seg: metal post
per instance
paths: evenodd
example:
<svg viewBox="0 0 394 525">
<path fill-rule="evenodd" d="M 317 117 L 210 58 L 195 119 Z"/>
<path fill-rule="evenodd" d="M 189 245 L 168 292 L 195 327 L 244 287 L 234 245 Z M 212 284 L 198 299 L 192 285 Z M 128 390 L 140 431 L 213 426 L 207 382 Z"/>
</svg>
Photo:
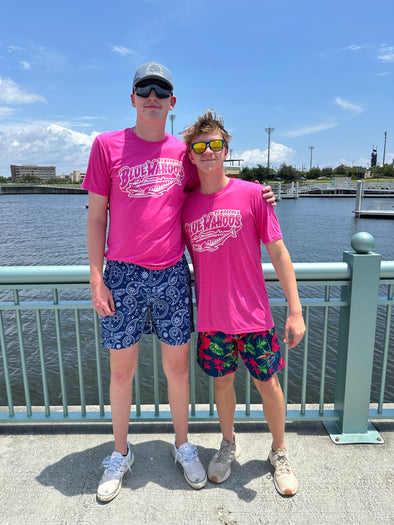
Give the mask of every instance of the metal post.
<svg viewBox="0 0 394 525">
<path fill-rule="evenodd" d="M 369 411 L 377 311 L 381 259 L 381 255 L 371 252 L 374 245 L 374 238 L 366 232 L 359 232 L 353 236 L 351 244 L 355 252 L 344 252 L 343 261 L 348 263 L 352 274 L 349 286 L 343 287 L 341 300 L 347 302 L 348 306 L 341 308 L 339 324 L 339 331 L 335 396 L 335 410 L 340 414 L 340 422 L 331 421 L 325 423 L 326 428 L 335 444 L 358 443 L 383 443 L 383 440 L 369 420 Z"/>
<path fill-rule="evenodd" d="M 385 164 L 385 158 L 386 148 L 387 134 L 387 130 L 384 134 L 384 147 L 383 158 L 383 162 L 382 166 L 386 165 Z"/>
<path fill-rule="evenodd" d="M 361 207 L 362 197 L 363 192 L 362 181 L 358 181 L 357 184 L 356 197 L 356 201 L 355 216 L 358 217 L 360 216 Z"/>
<path fill-rule="evenodd" d="M 265 130 L 268 134 L 268 150 L 267 163 L 267 167 L 269 171 L 270 165 L 270 136 L 272 132 L 273 132 L 275 128 L 271 127 L 267 127 L 269 128 L 265 128 Z"/>
<path fill-rule="evenodd" d="M 310 153 L 310 171 L 312 168 L 312 152 L 314 148 L 314 146 L 311 146 L 307 147 L 311 150 Z"/>
</svg>

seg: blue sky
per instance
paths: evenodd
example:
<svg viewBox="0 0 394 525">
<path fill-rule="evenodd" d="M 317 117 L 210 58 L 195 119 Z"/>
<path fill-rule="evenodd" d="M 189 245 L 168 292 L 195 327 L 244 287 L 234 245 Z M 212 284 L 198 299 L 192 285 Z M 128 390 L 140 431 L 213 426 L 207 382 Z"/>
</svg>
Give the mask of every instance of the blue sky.
<svg viewBox="0 0 394 525">
<path fill-rule="evenodd" d="M 232 136 L 232 158 L 243 158 L 246 165 L 266 164 L 268 139 L 265 129 L 272 126 L 270 163 L 277 168 L 282 163 L 309 169 L 311 148 L 313 166 L 368 165 L 373 145 L 378 148 L 378 165 L 383 161 L 384 135 L 387 131 L 386 162 L 392 162 L 394 155 L 394 3 L 389 0 L 370 2 L 362 0 L 314 0 L 207 1 L 111 0 L 61 0 L 42 1 L 8 0 L 2 3 L 0 25 L 0 175 L 8 177 L 10 164 L 56 165 L 58 175 L 76 170 L 85 171 L 92 141 L 98 133 L 133 126 L 136 116 L 130 102 L 131 81 L 137 65 L 154 60 L 164 63 L 172 72 L 177 99 L 173 134 L 178 134 L 208 107 L 221 114 Z"/>
</svg>

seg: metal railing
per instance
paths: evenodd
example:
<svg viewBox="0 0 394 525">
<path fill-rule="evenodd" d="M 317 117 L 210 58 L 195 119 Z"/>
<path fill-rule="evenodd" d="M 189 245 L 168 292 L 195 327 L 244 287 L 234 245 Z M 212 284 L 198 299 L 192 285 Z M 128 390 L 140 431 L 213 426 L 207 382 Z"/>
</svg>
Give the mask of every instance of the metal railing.
<svg viewBox="0 0 394 525">
<path fill-rule="evenodd" d="M 373 442 L 380 439 L 371 426 L 370 419 L 394 419 L 392 384 L 386 380 L 392 361 L 392 328 L 394 284 L 394 261 L 381 261 L 381 256 L 354 245 L 359 252 L 344 252 L 344 261 L 340 263 L 294 263 L 306 325 L 304 341 L 290 353 L 286 345 L 282 351 L 287 366 L 280 374 L 287 409 L 286 420 L 322 420 L 335 442 Z M 90 302 L 89 266 L 0 267 L 0 423 L 110 421 L 111 415 L 108 397 L 109 370 L 108 353 L 101 345 L 99 319 Z M 161 370 L 159 345 L 156 339 L 147 339 L 148 365 L 139 364 L 134 382 L 133 410 L 130 415 L 130 421 L 170 421 L 171 417 L 166 396 L 165 379 Z M 203 374 L 194 361 L 196 333 L 192 335 L 190 363 L 190 420 L 217 420 L 212 379 Z M 250 375 L 242 368 L 238 373 L 236 420 L 264 420 L 258 396 L 251 384 Z M 279 337 L 287 313 L 287 304 L 271 264 L 262 264 L 270 299 L 270 303 Z"/>
</svg>

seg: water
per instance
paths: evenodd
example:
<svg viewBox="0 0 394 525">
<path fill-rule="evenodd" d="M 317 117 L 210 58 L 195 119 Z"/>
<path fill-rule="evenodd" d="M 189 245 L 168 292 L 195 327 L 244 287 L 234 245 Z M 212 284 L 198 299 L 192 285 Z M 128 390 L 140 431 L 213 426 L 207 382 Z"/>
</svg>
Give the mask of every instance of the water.
<svg viewBox="0 0 394 525">
<path fill-rule="evenodd" d="M 0 195 L 0 266 L 23 265 L 88 265 L 86 242 L 87 195 Z M 374 251 L 382 255 L 383 260 L 394 260 L 394 221 L 387 219 L 356 219 L 352 213 L 355 206 L 355 198 L 301 198 L 297 200 L 282 200 L 276 209 L 286 245 L 294 262 L 321 262 L 342 261 L 343 250 L 351 250 L 350 241 L 353 234 L 359 231 L 367 231 L 375 237 Z M 62 312 L 62 337 L 68 397 L 69 404 L 79 403 L 79 398 L 75 351 L 74 313 Z M 312 313 L 310 323 L 308 389 L 307 402 L 318 402 L 320 373 L 321 333 L 319 314 Z M 41 376 L 35 329 L 36 325 L 35 313 L 23 313 L 23 323 L 27 328 L 30 322 L 32 329 L 24 340 L 29 370 L 29 381 L 33 404 L 40 402 L 38 393 L 42 391 Z M 23 392 L 21 372 L 18 366 L 19 348 L 12 331 L 16 327 L 14 321 L 6 328 L 7 352 L 10 368 L 13 372 L 11 380 L 15 404 L 23 404 Z M 45 341 L 50 399 L 51 404 L 58 404 L 62 401 L 59 387 L 56 336 L 53 330 Z M 81 334 L 85 376 L 92 378 L 96 375 L 95 354 L 91 329 L 92 312 L 81 312 Z M 331 402 L 335 375 L 335 351 L 337 343 L 337 311 L 330 313 L 329 341 L 327 373 L 327 399 Z M 299 402 L 300 392 L 299 372 L 302 368 L 303 353 L 293 349 L 289 366 L 289 402 Z M 141 344 L 140 353 L 141 382 L 144 388 L 151 392 L 153 388 L 151 376 L 151 339 L 145 338 Z M 394 402 L 394 356 L 390 354 L 388 366 L 386 402 Z M 394 198 L 381 199 L 364 199 L 363 208 L 393 209 Z M 197 368 L 197 399 L 200 395 L 207 399 L 208 377 Z M 103 350 L 102 368 L 105 391 L 108 392 L 109 373 L 108 352 Z M 375 367 L 372 391 L 373 398 L 378 396 L 380 355 L 375 355 Z M 280 339 L 284 322 L 284 314 L 274 308 L 273 314 Z M 0 357 L 0 405 L 5 405 L 5 390 L 2 375 L 2 362 Z M 160 373 L 160 402 L 166 403 L 166 388 L 164 375 Z M 53 312 L 41 312 L 43 325 L 54 326 Z M 96 380 L 86 381 L 93 384 L 91 392 L 87 391 L 87 403 L 92 403 Z M 378 322 L 377 339 L 380 345 L 383 338 L 383 323 Z M 237 375 L 236 381 L 243 392 L 244 371 Z M 259 402 L 257 394 L 252 392 L 251 402 Z M 267 253 L 263 250 L 263 262 L 269 262 Z M 88 292 L 81 292 L 81 298 L 89 298 Z M 391 336 L 390 349 L 394 345 Z"/>
</svg>

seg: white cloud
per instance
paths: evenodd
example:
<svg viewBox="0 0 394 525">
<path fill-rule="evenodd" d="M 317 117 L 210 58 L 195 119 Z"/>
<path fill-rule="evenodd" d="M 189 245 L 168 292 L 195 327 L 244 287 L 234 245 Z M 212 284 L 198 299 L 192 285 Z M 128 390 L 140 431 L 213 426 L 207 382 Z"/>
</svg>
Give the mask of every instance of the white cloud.
<svg viewBox="0 0 394 525">
<path fill-rule="evenodd" d="M 23 50 L 23 48 L 18 46 L 10 45 L 9 45 L 7 49 L 9 53 L 18 52 L 24 51 Z"/>
<path fill-rule="evenodd" d="M 30 70 L 31 68 L 30 63 L 26 61 L 20 61 L 20 62 L 22 69 L 26 70 Z"/>
<path fill-rule="evenodd" d="M 270 149 L 270 164 L 279 165 L 283 163 L 290 164 L 296 152 L 292 149 L 279 143 L 271 142 Z M 237 158 L 243 159 L 242 166 L 248 166 L 250 167 L 258 165 L 256 164 L 266 165 L 268 158 L 268 150 L 253 149 L 255 150 L 247 150 L 240 154 Z M 237 157 L 233 156 L 234 160 Z"/>
<path fill-rule="evenodd" d="M 335 122 L 328 122 L 312 126 L 308 126 L 289 131 L 284 133 L 283 135 L 288 138 L 295 138 L 316 133 L 330 129 L 335 128 L 338 124 Z"/>
<path fill-rule="evenodd" d="M 335 103 L 343 109 L 351 112 L 356 115 L 364 111 L 364 107 L 355 104 L 339 97 L 335 97 Z"/>
<path fill-rule="evenodd" d="M 394 46 L 389 46 L 383 45 L 380 51 L 381 55 L 378 55 L 378 59 L 383 62 L 394 62 Z"/>
<path fill-rule="evenodd" d="M 0 77 L 0 102 L 4 102 L 7 104 L 28 104 L 38 102 L 46 102 L 46 100 L 43 96 L 30 93 L 21 88 L 10 78 L 4 78 Z"/>
<path fill-rule="evenodd" d="M 384 77 L 382 76 L 387 76 L 391 73 L 387 72 L 383 72 L 385 73 L 377 73 L 376 76 L 379 76 Z"/>
<path fill-rule="evenodd" d="M 86 170 L 91 144 L 98 133 L 94 132 L 88 134 L 77 132 L 53 122 L 33 122 L 8 125 L 0 125 L 0 175 L 8 177 L 11 164 L 55 165 L 57 169 L 57 174 L 69 173 L 76 169 L 82 171 Z"/>
<path fill-rule="evenodd" d="M 15 110 L 13 108 L 7 107 L 0 107 L 0 119 L 3 118 L 9 117 L 10 115 L 14 113 Z"/>
<path fill-rule="evenodd" d="M 134 54 L 134 52 L 126 47 L 114 45 L 111 45 L 111 47 L 112 51 L 119 54 L 123 56 L 126 56 L 130 54 Z"/>
<path fill-rule="evenodd" d="M 349 46 L 345 49 L 348 49 L 354 51 L 362 49 L 364 46 L 359 45 L 355 44 Z"/>
</svg>

